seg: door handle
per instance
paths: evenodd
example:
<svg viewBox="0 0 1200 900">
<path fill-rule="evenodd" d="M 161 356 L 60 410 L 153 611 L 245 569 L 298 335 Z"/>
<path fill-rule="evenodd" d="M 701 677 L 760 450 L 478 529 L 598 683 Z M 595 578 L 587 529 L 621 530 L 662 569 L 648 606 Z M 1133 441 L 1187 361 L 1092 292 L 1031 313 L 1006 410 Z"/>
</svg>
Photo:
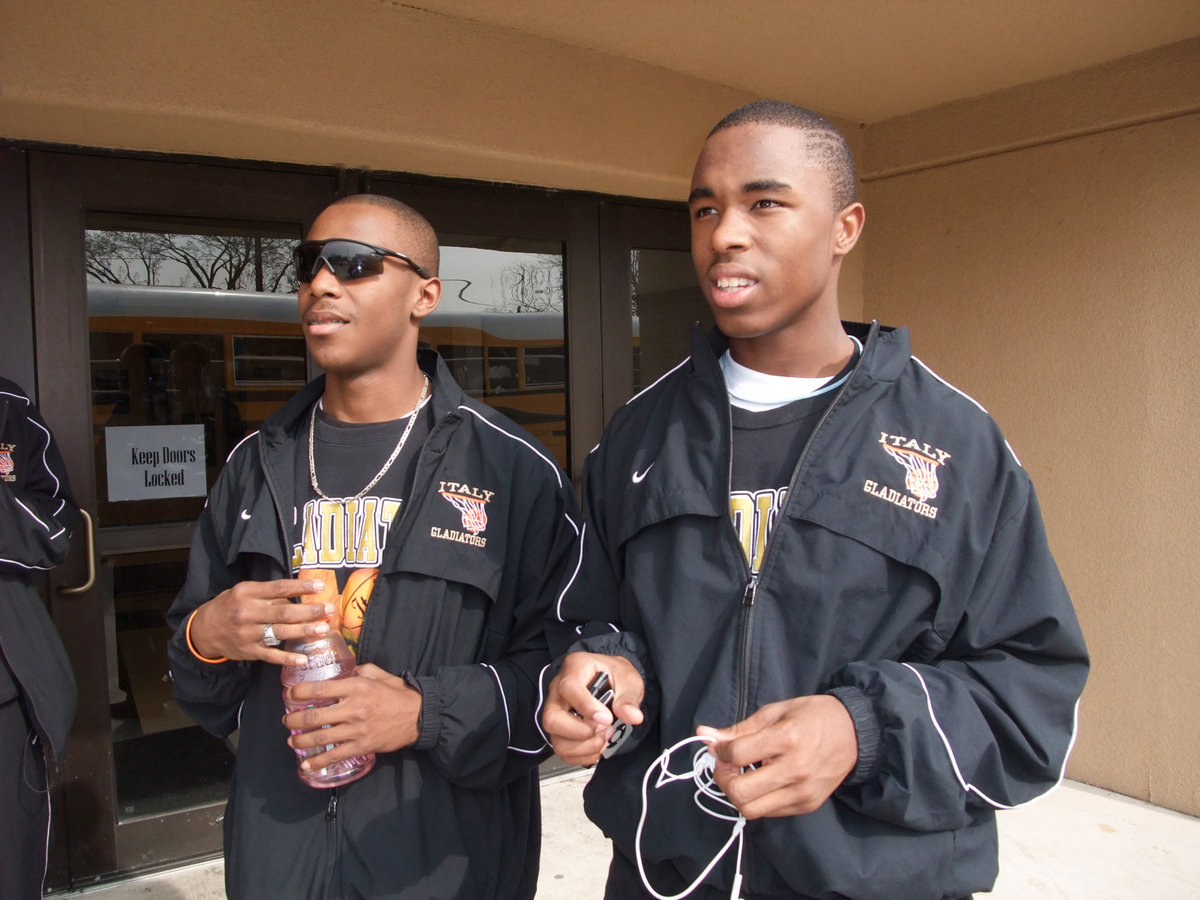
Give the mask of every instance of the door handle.
<svg viewBox="0 0 1200 900">
<path fill-rule="evenodd" d="M 87 565 L 87 575 L 84 583 L 73 587 L 59 586 L 59 592 L 63 594 L 72 595 L 82 594 L 88 591 L 94 586 L 96 579 L 93 520 L 87 510 L 80 508 L 79 512 L 85 522 L 85 534 Z"/>
</svg>

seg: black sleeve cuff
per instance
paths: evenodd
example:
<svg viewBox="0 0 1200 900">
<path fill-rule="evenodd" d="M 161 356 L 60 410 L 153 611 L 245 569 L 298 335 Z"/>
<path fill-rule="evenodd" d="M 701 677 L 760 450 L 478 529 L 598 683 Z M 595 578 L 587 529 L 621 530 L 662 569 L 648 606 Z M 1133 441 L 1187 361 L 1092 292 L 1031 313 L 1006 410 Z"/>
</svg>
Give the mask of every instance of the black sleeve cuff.
<svg viewBox="0 0 1200 900">
<path fill-rule="evenodd" d="M 874 775 L 879 765 L 881 756 L 879 722 L 871 701 L 861 689 L 855 686 L 848 685 L 832 688 L 826 692 L 843 703 L 850 715 L 855 728 L 858 747 L 858 758 L 855 767 L 842 783 L 842 787 L 852 787 L 864 783 Z"/>
</svg>

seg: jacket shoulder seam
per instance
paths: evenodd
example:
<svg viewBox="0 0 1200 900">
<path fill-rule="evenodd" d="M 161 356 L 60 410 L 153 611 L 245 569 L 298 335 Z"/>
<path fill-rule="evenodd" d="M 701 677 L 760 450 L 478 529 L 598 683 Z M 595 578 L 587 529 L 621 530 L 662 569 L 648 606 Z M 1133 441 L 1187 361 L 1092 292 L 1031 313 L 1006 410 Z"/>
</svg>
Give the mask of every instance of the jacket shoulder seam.
<svg viewBox="0 0 1200 900">
<path fill-rule="evenodd" d="M 549 467 L 559 488 L 563 487 L 563 480 L 559 466 L 528 440 L 521 436 L 514 433 L 470 405 L 464 402 L 457 408 L 473 415 L 481 422 L 512 441 L 521 446 L 541 460 Z"/>
</svg>

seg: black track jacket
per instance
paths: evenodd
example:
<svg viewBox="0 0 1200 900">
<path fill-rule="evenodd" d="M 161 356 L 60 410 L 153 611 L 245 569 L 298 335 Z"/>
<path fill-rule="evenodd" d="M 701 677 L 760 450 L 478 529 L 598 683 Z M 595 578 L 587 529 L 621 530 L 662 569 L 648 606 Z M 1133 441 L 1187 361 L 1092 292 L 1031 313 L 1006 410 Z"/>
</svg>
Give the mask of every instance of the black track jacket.
<svg viewBox="0 0 1200 900">
<path fill-rule="evenodd" d="M 186 647 L 182 625 L 194 608 L 240 581 L 290 577 L 296 442 L 306 440 L 307 412 L 323 391 L 323 378 L 309 384 L 232 453 L 197 525 L 186 583 L 168 615 L 175 634 L 169 653 L 177 700 L 201 726 L 221 736 L 240 726 L 237 761 L 225 821 L 226 882 L 230 896 L 252 898 L 516 898 L 534 895 L 541 834 L 536 764 L 550 752 L 534 721 L 538 673 L 549 658 L 542 621 L 552 597 L 543 588 L 577 540 L 579 519 L 571 484 L 545 449 L 507 419 L 464 395 L 435 354 L 422 350 L 420 365 L 432 378 L 435 424 L 421 451 L 413 487 L 387 540 L 379 576 L 362 627 L 357 659 L 403 676 L 423 693 L 419 741 L 403 751 L 379 754 L 372 773 L 335 791 L 310 788 L 300 782 L 284 726 L 279 667 L 255 662 L 202 663 Z M 485 530 L 469 535 L 459 510 L 438 493 L 443 481 L 489 491 Z"/>
<path fill-rule="evenodd" d="M 634 858 L 643 776 L 662 750 L 693 734 L 697 725 L 730 726 L 769 702 L 818 693 L 838 695 L 853 716 L 859 747 L 858 767 L 813 814 L 749 822 L 746 833 L 743 894 L 928 900 L 990 889 L 998 869 L 994 811 L 1029 801 L 1058 784 L 1074 739 L 1077 703 L 1089 667 L 1083 637 L 1049 549 L 1031 482 L 987 412 L 911 357 L 907 331 L 846 324 L 865 344 L 861 359 L 814 432 L 796 465 L 784 508 L 778 513 L 758 578 L 753 580 L 729 518 L 730 410 L 715 350 L 695 327 L 690 358 L 619 410 L 586 465 L 586 521 L 579 559 L 551 620 L 552 650 L 581 649 L 625 655 L 647 675 L 646 720 L 613 758 L 601 761 L 585 795 L 587 812 L 629 860 Z M 641 850 L 655 889 L 691 883 L 727 839 L 733 826 L 696 809 L 692 781 L 655 788 L 652 776 Z M 733 850 L 705 881 L 729 889 Z M 691 770 L 695 743 L 671 758 L 672 772 Z"/>
<path fill-rule="evenodd" d="M 0 618 L 0 664 L 10 671 L 40 738 L 61 761 L 76 702 L 76 686 L 66 651 L 34 583 L 35 577 L 63 562 L 68 549 L 71 530 L 79 511 L 72 497 L 63 460 L 44 421 L 25 393 L 14 383 L 0 377 Z M 5 672 L 0 672 L 0 700 L 12 699 L 4 689 L 12 684 Z"/>
</svg>

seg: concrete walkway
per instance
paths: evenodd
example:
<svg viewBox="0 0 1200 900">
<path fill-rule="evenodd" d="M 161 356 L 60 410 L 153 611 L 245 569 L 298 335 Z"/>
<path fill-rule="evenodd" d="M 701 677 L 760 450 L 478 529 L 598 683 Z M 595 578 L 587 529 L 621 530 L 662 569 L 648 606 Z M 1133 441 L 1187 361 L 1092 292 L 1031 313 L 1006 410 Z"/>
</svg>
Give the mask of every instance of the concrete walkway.
<svg viewBox="0 0 1200 900">
<path fill-rule="evenodd" d="M 1126 900 L 1146 898 L 1157 900 L 1195 900 L 1200 897 L 1200 820 L 1078 783 L 1066 782 L 1055 792 L 1032 805 L 999 814 L 1001 845 L 1000 877 L 993 892 L 985 896 L 999 900 Z M 602 895 L 609 851 L 607 842 L 583 816 L 581 793 L 589 773 L 574 772 L 544 781 L 544 842 L 538 900 L 598 900 Z M 214 900 L 224 897 L 222 864 L 219 860 L 64 895 L 89 900 Z"/>
</svg>

